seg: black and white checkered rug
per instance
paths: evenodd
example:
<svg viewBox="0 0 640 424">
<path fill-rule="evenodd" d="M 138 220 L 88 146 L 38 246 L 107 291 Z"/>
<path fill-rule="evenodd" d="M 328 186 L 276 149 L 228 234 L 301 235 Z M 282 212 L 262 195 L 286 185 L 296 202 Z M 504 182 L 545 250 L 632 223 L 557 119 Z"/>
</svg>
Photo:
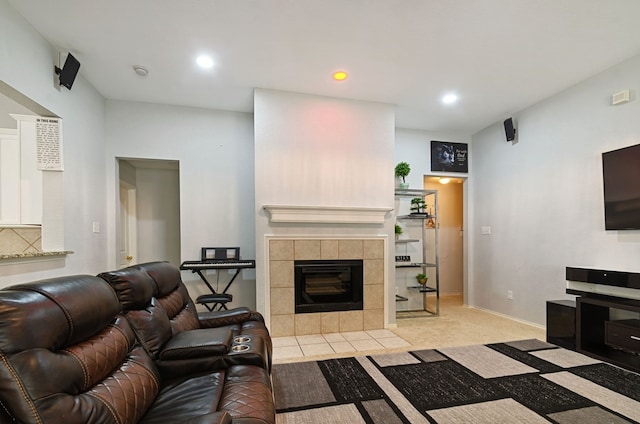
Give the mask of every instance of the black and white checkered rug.
<svg viewBox="0 0 640 424">
<path fill-rule="evenodd" d="M 480 424 L 511 423 L 544 423 L 573 424 L 640 423 L 640 375 L 537 340 L 524 340 L 507 343 L 438 349 L 349 358 L 274 365 L 273 376 L 278 423 L 326 424 L 331 423 L 469 423 Z"/>
</svg>

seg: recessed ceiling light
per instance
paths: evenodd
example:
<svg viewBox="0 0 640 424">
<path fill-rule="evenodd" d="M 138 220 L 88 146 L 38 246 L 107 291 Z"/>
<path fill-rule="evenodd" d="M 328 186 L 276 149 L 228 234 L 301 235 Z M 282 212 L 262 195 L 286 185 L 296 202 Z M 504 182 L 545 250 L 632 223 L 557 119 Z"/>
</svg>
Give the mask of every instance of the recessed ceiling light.
<svg viewBox="0 0 640 424">
<path fill-rule="evenodd" d="M 458 96 L 454 93 L 449 93 L 442 97 L 442 102 L 445 104 L 451 104 L 455 103 L 458 99 Z"/>
<path fill-rule="evenodd" d="M 348 74 L 344 71 L 337 71 L 333 73 L 333 76 L 334 80 L 339 81 L 344 81 L 346 78 L 347 80 Z"/>
<path fill-rule="evenodd" d="M 440 185 L 441 184 L 448 184 L 450 182 L 450 178 L 442 177 L 444 178 L 439 178 Z"/>
<path fill-rule="evenodd" d="M 136 74 L 143 77 L 147 76 L 149 72 L 146 68 L 140 65 L 134 65 L 133 68 Z"/>
<path fill-rule="evenodd" d="M 213 66 L 213 59 L 209 56 L 205 55 L 201 55 L 196 58 L 196 63 L 201 67 L 206 69 L 214 67 Z"/>
</svg>

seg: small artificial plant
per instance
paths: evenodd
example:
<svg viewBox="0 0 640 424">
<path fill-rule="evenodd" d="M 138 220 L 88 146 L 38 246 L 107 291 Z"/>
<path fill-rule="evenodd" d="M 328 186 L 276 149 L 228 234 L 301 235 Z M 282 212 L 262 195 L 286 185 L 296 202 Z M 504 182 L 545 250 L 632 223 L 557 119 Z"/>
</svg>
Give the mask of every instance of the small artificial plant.
<svg viewBox="0 0 640 424">
<path fill-rule="evenodd" d="M 428 278 L 425 273 L 420 273 L 416 275 L 416 280 L 421 284 L 426 284 Z"/>
<path fill-rule="evenodd" d="M 416 197 L 411 200 L 411 208 L 410 208 L 413 212 L 414 213 L 424 213 L 426 208 L 426 204 L 423 198 L 419 197 Z"/>
<path fill-rule="evenodd" d="M 403 232 L 403 230 L 401 226 L 397 224 L 395 224 L 395 234 L 397 235 L 401 235 Z"/>
<path fill-rule="evenodd" d="M 401 178 L 403 183 L 406 183 L 405 178 L 407 176 L 408 176 L 411 170 L 410 165 L 406 162 L 400 162 L 396 165 L 395 169 L 395 173 L 396 177 L 400 177 Z"/>
</svg>

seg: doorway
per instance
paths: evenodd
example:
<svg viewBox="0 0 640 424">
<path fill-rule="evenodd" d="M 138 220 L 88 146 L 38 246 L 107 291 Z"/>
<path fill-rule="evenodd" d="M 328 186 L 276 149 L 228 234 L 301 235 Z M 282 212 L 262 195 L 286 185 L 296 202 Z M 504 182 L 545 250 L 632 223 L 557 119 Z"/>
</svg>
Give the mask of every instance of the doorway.
<svg viewBox="0 0 640 424">
<path fill-rule="evenodd" d="M 424 176 L 424 189 L 438 190 L 438 209 L 437 213 L 439 229 L 438 233 L 439 275 L 441 306 L 445 308 L 450 304 L 462 304 L 464 292 L 464 196 L 463 184 L 466 178 L 446 177 L 449 181 L 445 183 L 445 177 Z"/>
<path fill-rule="evenodd" d="M 120 234 L 118 250 L 118 267 L 121 268 L 131 265 L 134 257 L 137 258 L 137 224 L 136 201 L 136 186 L 120 179 L 120 186 L 119 194 L 120 206 Z"/>
<path fill-rule="evenodd" d="M 119 190 L 119 205 L 120 209 L 117 235 L 118 257 L 119 265 L 123 266 L 154 261 L 168 261 L 179 267 L 181 259 L 180 232 L 180 202 L 179 161 L 123 158 L 118 158 Z"/>
</svg>

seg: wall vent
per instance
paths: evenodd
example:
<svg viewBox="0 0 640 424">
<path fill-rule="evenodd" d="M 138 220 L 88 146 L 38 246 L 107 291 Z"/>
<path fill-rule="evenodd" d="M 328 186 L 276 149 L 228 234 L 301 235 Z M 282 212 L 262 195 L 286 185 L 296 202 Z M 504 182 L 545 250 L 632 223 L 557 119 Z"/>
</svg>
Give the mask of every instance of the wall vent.
<svg viewBox="0 0 640 424">
<path fill-rule="evenodd" d="M 626 103 L 630 101 L 630 90 L 623 90 L 612 95 L 612 105 L 616 105 Z"/>
</svg>

